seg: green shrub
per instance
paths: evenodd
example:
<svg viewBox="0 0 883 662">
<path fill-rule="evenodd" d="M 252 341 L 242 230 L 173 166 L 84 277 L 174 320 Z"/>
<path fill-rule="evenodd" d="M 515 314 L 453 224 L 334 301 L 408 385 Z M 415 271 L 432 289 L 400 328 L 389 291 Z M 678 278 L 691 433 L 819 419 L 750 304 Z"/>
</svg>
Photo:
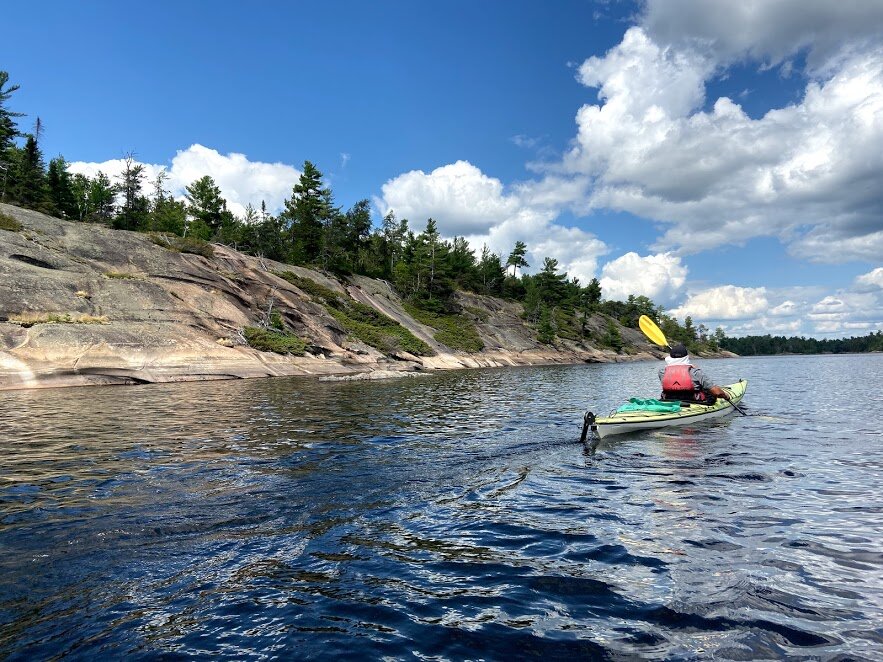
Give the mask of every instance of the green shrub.
<svg viewBox="0 0 883 662">
<path fill-rule="evenodd" d="M 104 276 L 111 279 L 136 280 L 141 279 L 140 275 L 131 273 L 123 272 L 105 272 Z"/>
<path fill-rule="evenodd" d="M 282 272 L 272 272 L 277 276 L 294 285 L 309 295 L 311 298 L 316 299 L 323 303 L 329 303 L 336 306 L 342 306 L 343 302 L 339 293 L 308 278 L 299 276 L 291 271 L 286 271 Z"/>
<path fill-rule="evenodd" d="M 599 339 L 601 344 L 612 349 L 618 353 L 623 349 L 623 341 L 618 326 L 614 320 L 608 318 L 606 331 Z"/>
<path fill-rule="evenodd" d="M 553 312 L 552 319 L 556 334 L 558 337 L 574 341 L 580 341 L 581 335 L 579 323 L 572 311 L 566 311 L 556 307 Z"/>
<path fill-rule="evenodd" d="M 15 232 L 20 232 L 23 228 L 22 224 L 14 218 L 0 211 L 0 230 L 5 230 Z"/>
<path fill-rule="evenodd" d="M 275 274 L 307 293 L 311 298 L 318 301 L 341 325 L 351 336 L 380 351 L 387 354 L 397 351 L 404 351 L 420 356 L 430 356 L 435 354 L 431 347 L 415 336 L 398 322 L 370 306 L 356 301 L 347 295 L 341 294 L 310 279 L 286 271 Z"/>
<path fill-rule="evenodd" d="M 214 250 L 211 244 L 203 239 L 191 236 L 183 237 L 169 233 L 150 232 L 148 235 L 152 242 L 170 250 L 181 253 L 188 253 L 200 255 L 207 258 L 214 257 Z"/>
<path fill-rule="evenodd" d="M 538 322 L 538 341 L 544 344 L 553 344 L 556 335 L 554 326 L 552 325 L 551 316 L 548 307 L 542 304 Z"/>
<path fill-rule="evenodd" d="M 303 357 L 307 344 L 295 335 L 289 332 L 272 329 L 266 329 L 254 327 L 247 327 L 243 329 L 243 334 L 249 346 L 260 351 L 274 352 L 280 354 L 290 354 Z"/>
<path fill-rule="evenodd" d="M 273 311 L 270 316 L 269 327 L 278 331 L 284 331 L 285 329 L 284 323 L 282 318 L 278 311 Z"/>
<path fill-rule="evenodd" d="M 473 323 L 469 320 L 459 315 L 443 314 L 424 310 L 412 305 L 405 305 L 406 312 L 418 321 L 437 330 L 433 336 L 435 340 L 453 349 L 468 352 L 477 352 L 485 347 Z"/>
</svg>

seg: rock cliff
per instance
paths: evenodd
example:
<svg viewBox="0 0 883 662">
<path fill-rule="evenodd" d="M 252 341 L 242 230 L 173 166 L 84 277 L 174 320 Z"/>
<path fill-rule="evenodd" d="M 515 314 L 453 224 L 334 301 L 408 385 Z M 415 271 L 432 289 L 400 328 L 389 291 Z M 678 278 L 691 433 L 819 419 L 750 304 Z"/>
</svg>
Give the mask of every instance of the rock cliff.
<svg viewBox="0 0 883 662">
<path fill-rule="evenodd" d="M 338 378 L 389 376 L 422 370 L 646 359 L 661 355 L 634 329 L 619 328 L 627 350 L 622 354 L 571 341 L 558 341 L 552 346 L 538 343 L 535 331 L 521 320 L 521 304 L 469 293 L 458 293 L 459 303 L 472 315 L 485 349 L 475 353 L 455 351 L 434 339 L 435 330 L 412 318 L 388 283 L 359 276 L 339 280 L 318 272 L 249 256 L 215 243 L 212 256 L 172 251 L 143 234 L 113 230 L 98 225 L 69 222 L 0 203 L 0 212 L 16 221 L 15 227 L 0 230 L 0 389 L 103 384 L 120 384 L 291 375 L 317 375 Z M 352 337 L 327 308 L 290 281 L 277 275 L 284 271 L 308 279 L 391 317 L 428 345 L 436 354 L 418 357 L 403 351 L 380 351 Z M 284 325 L 308 344 L 304 356 L 283 355 L 255 350 L 244 342 L 243 329 L 265 322 L 270 311 L 277 312 Z M 608 321 L 599 315 L 587 321 L 592 328 L 603 329 Z"/>
</svg>

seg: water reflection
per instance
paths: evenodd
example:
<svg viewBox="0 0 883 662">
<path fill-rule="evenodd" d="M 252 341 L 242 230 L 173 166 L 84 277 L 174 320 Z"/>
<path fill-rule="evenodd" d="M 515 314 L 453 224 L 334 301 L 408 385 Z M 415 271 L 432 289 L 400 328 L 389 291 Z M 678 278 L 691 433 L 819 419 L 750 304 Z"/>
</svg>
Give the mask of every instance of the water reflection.
<svg viewBox="0 0 883 662">
<path fill-rule="evenodd" d="M 879 631 L 883 528 L 879 471 L 880 412 L 832 392 L 800 391 L 801 374 L 836 372 L 847 390 L 880 374 L 881 357 L 714 361 L 714 374 L 749 378 L 751 414 L 699 426 L 605 440 L 590 452 L 577 442 L 583 409 L 610 410 L 625 396 L 656 387 L 653 364 L 506 369 L 455 373 L 386 382 L 345 383 L 295 379 L 4 393 L 0 502 L 0 655 L 29 659 L 66 655 L 199 654 L 215 657 L 324 656 L 487 658 L 585 655 L 746 658 L 843 655 L 872 658 L 882 642 Z"/>
</svg>

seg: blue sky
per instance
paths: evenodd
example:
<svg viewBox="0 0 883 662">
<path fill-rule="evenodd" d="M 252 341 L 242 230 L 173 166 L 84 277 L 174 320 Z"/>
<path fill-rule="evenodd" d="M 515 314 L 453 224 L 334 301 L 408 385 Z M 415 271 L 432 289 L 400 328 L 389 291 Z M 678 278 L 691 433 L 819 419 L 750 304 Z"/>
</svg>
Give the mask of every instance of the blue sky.
<svg viewBox="0 0 883 662">
<path fill-rule="evenodd" d="M 322 169 L 341 206 L 369 198 L 379 216 L 391 209 L 419 229 L 431 215 L 447 235 L 464 234 L 478 250 L 484 242 L 505 256 L 518 238 L 528 243 L 532 265 L 554 256 L 571 275 L 599 278 L 611 298 L 644 293 L 682 317 L 686 315 L 732 333 L 778 333 L 844 337 L 883 328 L 883 200 L 876 189 L 883 173 L 883 3 L 788 0 L 737 3 L 676 0 L 641 2 L 497 2 L 170 3 L 6 2 L 0 65 L 20 87 L 9 106 L 28 115 L 19 124 L 27 129 L 39 114 L 46 128 L 41 145 L 48 158 L 62 153 L 77 171 L 115 173 L 120 157 L 130 151 L 153 172 L 165 167 L 177 192 L 203 173 L 215 177 L 235 211 L 265 198 L 272 209 L 288 196 L 304 159 Z"/>
</svg>

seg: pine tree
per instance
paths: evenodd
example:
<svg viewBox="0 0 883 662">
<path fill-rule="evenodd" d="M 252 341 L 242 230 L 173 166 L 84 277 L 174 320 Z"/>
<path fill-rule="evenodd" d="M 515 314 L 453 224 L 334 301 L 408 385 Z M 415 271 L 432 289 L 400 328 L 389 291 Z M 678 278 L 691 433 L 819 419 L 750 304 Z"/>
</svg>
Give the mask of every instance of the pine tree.
<svg viewBox="0 0 883 662">
<path fill-rule="evenodd" d="M 0 201 L 5 201 L 9 190 L 12 186 L 16 171 L 17 157 L 14 139 L 20 135 L 14 118 L 23 116 L 22 113 L 14 112 L 6 108 L 6 103 L 14 92 L 20 89 L 18 85 L 6 86 L 10 75 L 5 71 L 0 70 Z"/>
<path fill-rule="evenodd" d="M 87 206 L 89 212 L 87 220 L 105 223 L 110 223 L 115 211 L 118 186 L 112 183 L 107 175 L 99 171 L 96 176 L 88 181 Z"/>
<path fill-rule="evenodd" d="M 231 223 L 233 219 L 232 215 L 227 209 L 227 202 L 221 195 L 221 191 L 211 176 L 205 175 L 185 188 L 185 197 L 187 201 L 187 213 L 190 221 L 184 233 L 203 239 L 210 239 L 221 231 L 223 225 Z"/>
<path fill-rule="evenodd" d="M 475 254 L 465 237 L 454 237 L 453 241 L 448 246 L 448 256 L 447 263 L 452 277 L 459 287 L 466 289 L 475 289 L 478 279 Z"/>
<path fill-rule="evenodd" d="M 541 300 L 549 305 L 553 307 L 561 303 L 565 293 L 566 279 L 566 273 L 562 274 L 557 273 L 558 265 L 558 261 L 553 258 L 546 257 L 541 271 L 535 277 Z"/>
<path fill-rule="evenodd" d="M 117 217 L 114 222 L 114 227 L 126 230 L 138 230 L 145 229 L 148 223 L 149 202 L 141 193 L 144 176 L 144 165 L 136 162 L 133 153 L 125 155 L 124 164 L 124 169 L 118 189 L 122 194 L 122 202 Z"/>
<path fill-rule="evenodd" d="M 508 257 L 506 265 L 513 267 L 513 276 L 517 276 L 517 270 L 519 267 L 526 268 L 530 266 L 525 259 L 527 248 L 525 243 L 521 241 L 517 241 L 515 247 Z"/>
<path fill-rule="evenodd" d="M 481 284 L 482 292 L 489 295 L 498 294 L 502 292 L 502 284 L 505 274 L 505 268 L 502 264 L 499 256 L 488 249 L 487 245 L 483 245 L 481 257 L 478 267 L 479 279 Z"/>
<path fill-rule="evenodd" d="M 545 305 L 541 305 L 540 308 L 538 324 L 538 340 L 542 343 L 551 345 L 555 338 L 555 330 L 553 325 L 549 308 Z"/>
<path fill-rule="evenodd" d="M 147 229 L 158 232 L 168 232 L 178 235 L 183 235 L 186 221 L 186 207 L 184 203 L 176 200 L 169 195 L 169 191 L 165 190 L 165 182 L 168 176 L 165 170 L 159 170 L 153 182 L 153 195 L 150 205 L 150 210 L 147 225 Z"/>
<path fill-rule="evenodd" d="M 36 209 L 48 207 L 48 199 L 49 195 L 45 169 L 42 153 L 38 146 L 37 140 L 33 135 L 29 135 L 24 148 L 19 155 L 14 181 L 14 187 L 11 196 L 22 206 Z"/>
<path fill-rule="evenodd" d="M 317 261 L 321 257 L 325 227 L 331 220 L 335 212 L 330 190 L 324 187 L 322 181 L 322 174 L 311 162 L 306 161 L 298 182 L 293 188 L 291 198 L 284 201 L 284 209 L 280 216 L 288 227 L 290 239 L 290 259 L 296 263 L 309 263 Z"/>
<path fill-rule="evenodd" d="M 6 87 L 9 79 L 9 73 L 0 69 L 0 156 L 13 145 L 13 141 L 19 134 L 14 118 L 23 116 L 23 113 L 14 112 L 6 108 L 6 104 L 12 94 L 20 88 L 19 84 Z"/>
<path fill-rule="evenodd" d="M 80 216 L 73 189 L 71 176 L 67 169 L 67 163 L 62 155 L 50 161 L 47 177 L 48 192 L 52 213 L 68 219 L 76 219 Z"/>
<path fill-rule="evenodd" d="M 408 234 L 408 223 L 407 219 L 403 219 L 399 222 L 392 210 L 383 219 L 381 231 L 383 251 L 383 259 L 384 269 L 387 277 L 391 277 L 394 272 L 396 264 L 402 257 L 404 241 Z"/>
<path fill-rule="evenodd" d="M 428 309 L 439 309 L 445 305 L 453 290 L 453 284 L 450 277 L 448 264 L 449 248 L 440 239 L 440 235 L 435 220 L 430 218 L 424 231 L 418 238 L 416 262 L 423 267 L 422 272 L 418 272 L 418 279 L 423 276 L 422 282 L 418 281 L 417 292 L 419 297 L 425 298 Z"/>
</svg>

